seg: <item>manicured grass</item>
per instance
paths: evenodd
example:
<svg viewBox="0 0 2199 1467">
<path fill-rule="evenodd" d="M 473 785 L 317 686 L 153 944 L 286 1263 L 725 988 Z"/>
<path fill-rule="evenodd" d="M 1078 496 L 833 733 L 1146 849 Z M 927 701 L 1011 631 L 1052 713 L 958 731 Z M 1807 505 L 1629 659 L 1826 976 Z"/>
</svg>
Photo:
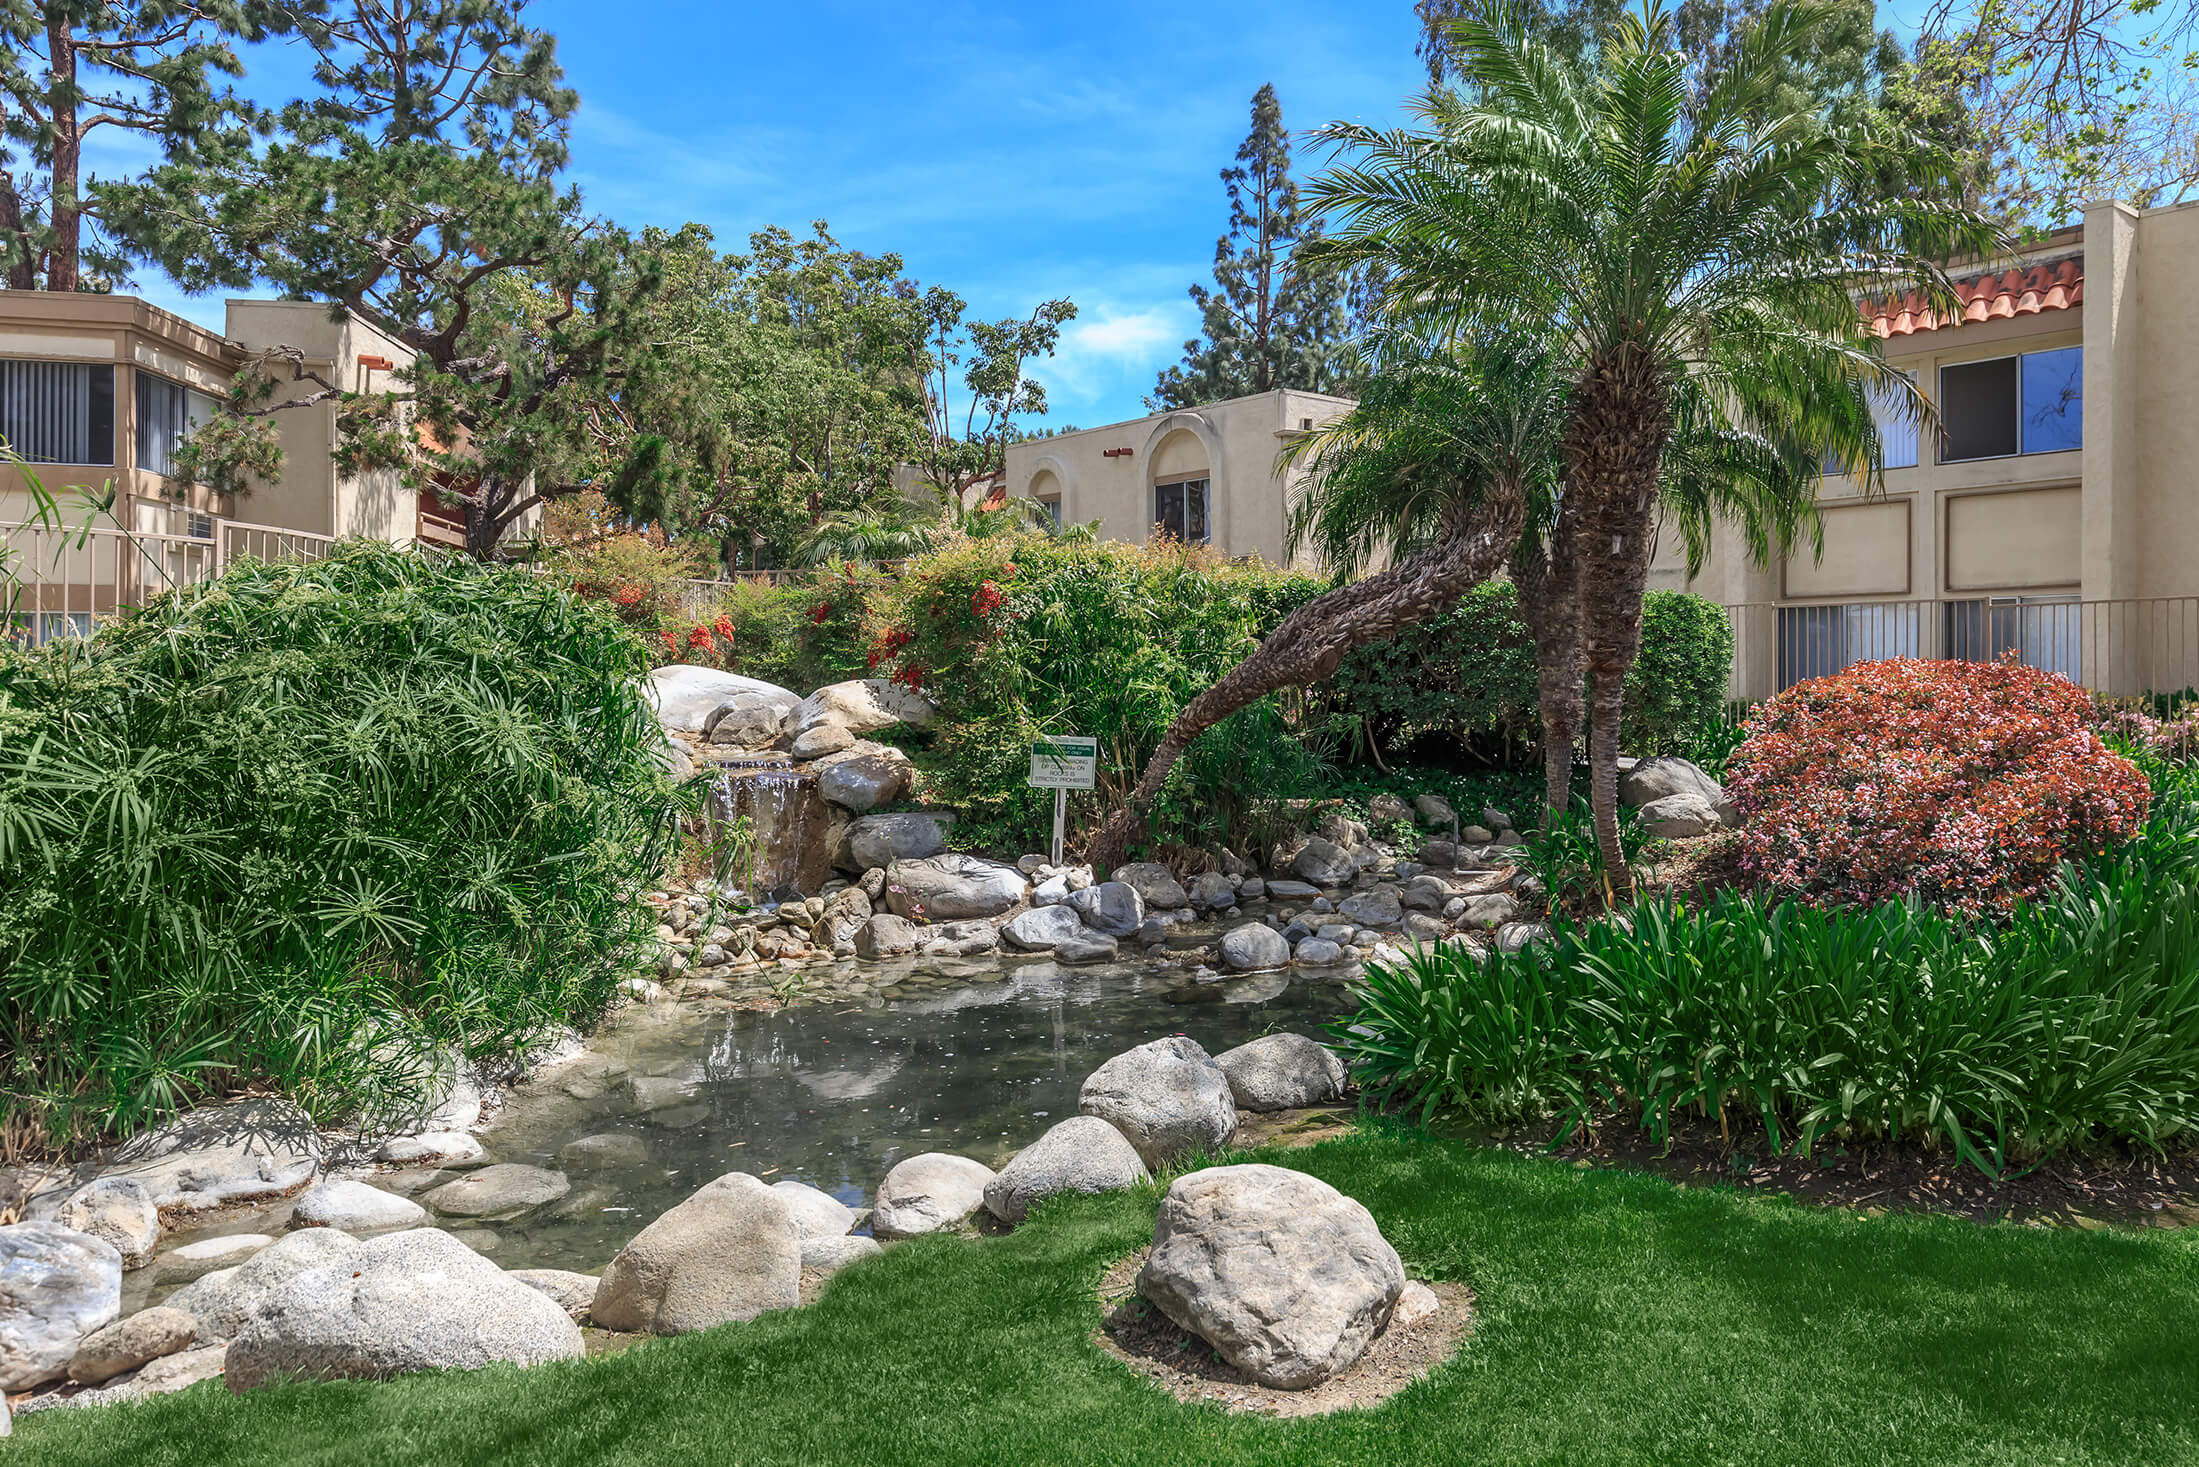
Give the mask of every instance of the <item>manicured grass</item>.
<svg viewBox="0 0 2199 1467">
<path fill-rule="evenodd" d="M 133 1409 L 56 1413 L 19 1422 L 12 1462 L 197 1467 L 218 1463 L 592 1464 L 1092 1464 L 1531 1463 L 1601 1464 L 2160 1463 L 2199 1461 L 2199 1240 L 2176 1235 L 2046 1230 L 1919 1217 L 1864 1217 L 1533 1160 L 1395 1130 L 1262 1157 L 1325 1177 L 1370 1207 L 1416 1274 L 1468 1281 L 1479 1295 L 1479 1328 L 1456 1360 L 1379 1410 L 1284 1424 L 1176 1404 L 1091 1347 L 1092 1285 L 1106 1264 L 1148 1238 L 1154 1193 L 1068 1201 L 1005 1240 L 920 1240 L 847 1272 L 815 1307 L 584 1364 L 363 1384 L 292 1386 L 232 1399 L 216 1385 Z"/>
</svg>

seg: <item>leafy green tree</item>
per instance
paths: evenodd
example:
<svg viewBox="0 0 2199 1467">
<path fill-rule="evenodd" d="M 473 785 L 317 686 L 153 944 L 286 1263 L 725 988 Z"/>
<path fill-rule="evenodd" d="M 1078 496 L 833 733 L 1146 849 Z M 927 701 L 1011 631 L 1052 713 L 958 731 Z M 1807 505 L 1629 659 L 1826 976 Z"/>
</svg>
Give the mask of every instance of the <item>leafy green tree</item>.
<svg viewBox="0 0 2199 1467">
<path fill-rule="evenodd" d="M 1319 222 L 1303 207 L 1291 171 L 1291 149 L 1274 86 L 1264 83 L 1251 100 L 1251 129 L 1232 166 L 1220 172 L 1229 200 L 1229 229 L 1216 243 L 1213 289 L 1195 283 L 1188 292 L 1201 313 L 1201 337 L 1184 343 L 1184 361 L 1163 371 L 1146 403 L 1153 409 L 1179 408 L 1287 387 L 1348 395 L 1358 382 L 1350 341 L 1380 274 L 1372 268 L 1350 273 L 1300 257 L 1297 246 L 1318 236 Z"/>
<path fill-rule="evenodd" d="M 923 387 L 926 431 L 913 465 L 944 511 L 971 508 L 971 493 L 989 488 L 1004 479 L 1006 446 L 1021 434 L 1018 418 L 1044 415 L 1048 403 L 1043 385 L 1024 374 L 1029 363 L 1052 354 L 1063 325 L 1076 316 L 1076 306 L 1065 297 L 1044 301 L 1028 317 L 987 321 L 967 317 L 967 301 L 952 291 L 935 285 L 923 291 L 918 302 L 925 335 L 918 349 L 910 354 L 905 367 Z"/>
</svg>

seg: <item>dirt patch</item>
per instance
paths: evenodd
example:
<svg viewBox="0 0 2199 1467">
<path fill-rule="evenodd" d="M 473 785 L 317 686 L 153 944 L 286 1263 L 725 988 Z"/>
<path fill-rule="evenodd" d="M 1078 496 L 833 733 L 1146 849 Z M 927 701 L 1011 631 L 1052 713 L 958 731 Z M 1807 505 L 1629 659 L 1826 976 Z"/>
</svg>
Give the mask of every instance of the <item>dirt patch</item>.
<svg viewBox="0 0 2199 1467">
<path fill-rule="evenodd" d="M 1097 1291 L 1104 1320 L 1092 1337 L 1100 1348 L 1181 1401 L 1287 1419 L 1376 1406 L 1451 1357 L 1472 1329 L 1474 1296 L 1463 1283 L 1429 1283 L 1442 1307 L 1429 1316 L 1384 1330 L 1351 1368 L 1311 1389 L 1293 1391 L 1264 1387 L 1222 1359 L 1205 1341 L 1183 1329 L 1136 1293 L 1136 1277 L 1151 1249 L 1142 1249 L 1116 1263 L 1103 1275 Z"/>
<path fill-rule="evenodd" d="M 1348 1105 L 1331 1105 L 1269 1112 L 1239 1111 L 1239 1128 L 1230 1144 L 1241 1151 L 1264 1147 L 1299 1148 L 1352 1133 L 1356 1125 L 1356 1108 Z"/>
</svg>

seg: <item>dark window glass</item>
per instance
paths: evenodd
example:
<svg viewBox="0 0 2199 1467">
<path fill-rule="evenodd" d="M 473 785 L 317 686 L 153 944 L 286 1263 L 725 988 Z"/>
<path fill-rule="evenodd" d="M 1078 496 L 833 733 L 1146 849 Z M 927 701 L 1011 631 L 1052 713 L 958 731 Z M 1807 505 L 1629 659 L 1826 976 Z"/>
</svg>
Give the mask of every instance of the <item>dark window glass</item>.
<svg viewBox="0 0 2199 1467">
<path fill-rule="evenodd" d="M 2022 451 L 2027 454 L 2079 449 L 2082 445 L 2083 378 L 2081 346 L 2059 350 L 2026 354 L 2022 359 Z"/>
<path fill-rule="evenodd" d="M 135 463 L 138 468 L 169 476 L 174 472 L 173 454 L 193 429 L 213 415 L 214 403 L 210 396 L 141 370 L 136 373 L 137 441 Z"/>
<path fill-rule="evenodd" d="M 1155 486 L 1155 525 L 1169 535 L 1185 543 L 1205 543 L 1209 537 L 1209 482 L 1205 478 Z"/>
<path fill-rule="evenodd" d="M 19 457 L 31 463 L 109 465 L 113 462 L 114 420 L 113 384 L 114 372 L 112 365 L 15 360 L 0 361 L 0 436 Z"/>
<path fill-rule="evenodd" d="M 1942 367 L 1940 374 L 1942 435 L 1942 461 L 1949 462 L 2015 455 L 2019 450 L 2017 359 L 2012 357 Z"/>
</svg>

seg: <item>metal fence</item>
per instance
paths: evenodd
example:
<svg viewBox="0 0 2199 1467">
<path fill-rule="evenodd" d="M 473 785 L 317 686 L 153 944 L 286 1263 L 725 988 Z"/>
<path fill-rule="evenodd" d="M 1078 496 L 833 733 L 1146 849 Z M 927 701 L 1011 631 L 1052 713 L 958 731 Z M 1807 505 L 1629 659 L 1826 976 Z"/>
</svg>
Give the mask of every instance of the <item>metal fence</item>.
<svg viewBox="0 0 2199 1467">
<path fill-rule="evenodd" d="M 0 634 L 35 645 L 62 636 L 88 636 L 98 621 L 165 591 L 211 579 L 239 558 L 314 560 L 327 553 L 332 537 L 259 524 L 212 520 L 199 522 L 200 534 L 141 533 L 115 528 L 54 528 L 32 523 L 0 525 Z"/>
<path fill-rule="evenodd" d="M 2028 665 L 2060 674 L 2104 696 L 2123 697 L 2181 693 L 2199 686 L 2199 597 L 2083 601 L 2077 597 L 2012 596 L 1791 605 L 1752 603 L 1725 607 L 1736 638 L 1729 694 L 1737 702 L 1752 703 L 1809 678 L 1834 674 L 1858 662 L 1897 657 L 1990 661 L 2011 655 Z"/>
</svg>

